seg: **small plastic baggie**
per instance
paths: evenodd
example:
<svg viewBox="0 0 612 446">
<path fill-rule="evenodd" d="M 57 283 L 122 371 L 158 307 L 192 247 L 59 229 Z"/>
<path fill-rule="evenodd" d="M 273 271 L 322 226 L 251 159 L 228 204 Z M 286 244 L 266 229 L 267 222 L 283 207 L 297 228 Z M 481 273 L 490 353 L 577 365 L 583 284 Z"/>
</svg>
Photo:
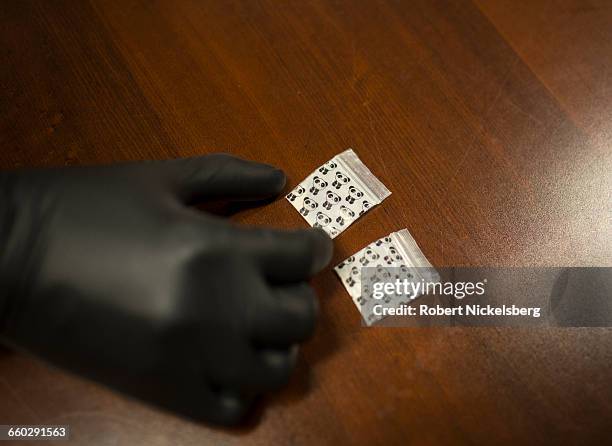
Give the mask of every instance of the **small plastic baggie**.
<svg viewBox="0 0 612 446">
<path fill-rule="evenodd" d="M 372 298 L 370 290 L 362 290 L 362 268 L 368 268 L 369 272 L 378 273 L 383 280 L 389 280 L 392 273 L 398 278 L 408 278 L 414 281 L 436 282 L 440 279 L 438 274 L 424 255 L 414 239 L 406 228 L 377 240 L 367 246 L 337 265 L 334 269 L 364 319 L 366 325 L 371 325 L 382 318 L 373 313 L 373 306 L 379 302 Z M 399 298 L 394 296 L 384 302 L 386 307 L 398 307 L 403 304 L 407 303 L 406 296 Z M 415 299 L 419 295 L 413 295 L 409 300 Z"/>
<path fill-rule="evenodd" d="M 328 161 L 312 173 L 285 197 L 311 226 L 322 228 L 333 238 L 337 236 L 361 216 L 388 197 L 391 193 L 381 181 L 377 179 L 358 157 L 352 149 L 348 149 Z"/>
</svg>

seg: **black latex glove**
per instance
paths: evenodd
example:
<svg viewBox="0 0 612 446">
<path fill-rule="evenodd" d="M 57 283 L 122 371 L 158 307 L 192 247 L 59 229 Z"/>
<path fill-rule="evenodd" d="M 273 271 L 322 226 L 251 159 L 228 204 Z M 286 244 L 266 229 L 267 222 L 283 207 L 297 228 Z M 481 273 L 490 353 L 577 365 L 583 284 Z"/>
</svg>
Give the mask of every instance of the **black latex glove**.
<svg viewBox="0 0 612 446">
<path fill-rule="evenodd" d="M 295 362 L 296 344 L 312 334 L 316 313 L 316 299 L 306 280 L 330 262 L 332 241 L 321 230 L 280 231 L 233 226 L 229 221 L 186 206 L 207 199 L 261 199 L 277 195 L 286 184 L 283 172 L 270 166 L 217 154 L 199 158 L 98 167 L 69 168 L 0 173 L 0 335 L 5 342 L 26 350 L 54 364 L 106 384 L 121 391 L 191 417 L 226 424 L 240 420 L 253 396 L 285 384 Z"/>
</svg>

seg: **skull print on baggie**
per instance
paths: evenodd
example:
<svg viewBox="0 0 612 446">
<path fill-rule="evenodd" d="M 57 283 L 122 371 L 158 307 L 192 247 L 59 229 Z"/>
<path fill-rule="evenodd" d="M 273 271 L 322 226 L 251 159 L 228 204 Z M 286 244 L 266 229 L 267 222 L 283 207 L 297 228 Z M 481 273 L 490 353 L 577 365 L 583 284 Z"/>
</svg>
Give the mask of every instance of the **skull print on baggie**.
<svg viewBox="0 0 612 446">
<path fill-rule="evenodd" d="M 319 176 L 314 176 L 311 187 L 309 190 L 312 194 L 316 196 L 321 190 L 326 188 L 329 184 Z"/>
<path fill-rule="evenodd" d="M 301 215 L 306 216 L 312 211 L 313 211 L 318 207 L 318 203 L 311 198 L 310 197 L 306 197 L 303 199 L 303 203 L 302 207 L 299 211 Z"/>
</svg>

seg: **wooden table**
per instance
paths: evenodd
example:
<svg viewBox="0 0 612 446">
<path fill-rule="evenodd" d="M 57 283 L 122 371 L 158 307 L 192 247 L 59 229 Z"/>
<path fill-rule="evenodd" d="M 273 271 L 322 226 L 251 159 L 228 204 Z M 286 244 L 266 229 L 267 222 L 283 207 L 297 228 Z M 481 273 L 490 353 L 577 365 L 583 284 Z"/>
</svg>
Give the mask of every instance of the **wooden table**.
<svg viewBox="0 0 612 446">
<path fill-rule="evenodd" d="M 223 150 L 284 167 L 292 186 L 333 155 L 350 146 L 393 192 L 391 197 L 337 239 L 334 264 L 384 234 L 407 226 L 434 265 L 612 265 L 610 224 L 612 131 L 612 3 L 605 0 L 519 1 L 513 0 L 441 1 L 131 1 L 80 1 L 0 2 L 0 167 L 71 165 L 188 156 Z M 330 268 L 313 280 L 321 300 L 322 314 L 316 335 L 305 347 L 290 387 L 266 400 L 246 427 L 228 431 L 183 421 L 17 354 L 0 353 L 1 423 L 71 423 L 76 445 L 305 444 L 417 444 L 458 443 L 495 444 L 603 442 L 612 435 L 612 335 L 608 329 L 361 329 L 358 313 Z M 264 208 L 248 210 L 237 218 L 245 224 L 305 227 L 303 219 L 281 198 Z"/>
</svg>

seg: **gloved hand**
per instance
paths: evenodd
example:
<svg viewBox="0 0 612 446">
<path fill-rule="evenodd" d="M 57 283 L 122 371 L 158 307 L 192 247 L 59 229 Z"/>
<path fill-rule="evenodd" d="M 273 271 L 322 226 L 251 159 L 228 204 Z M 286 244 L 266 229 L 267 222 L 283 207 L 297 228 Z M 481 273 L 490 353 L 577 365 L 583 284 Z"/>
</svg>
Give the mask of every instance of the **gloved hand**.
<svg viewBox="0 0 612 446">
<path fill-rule="evenodd" d="M 279 231 L 234 226 L 227 220 L 186 206 L 207 199 L 261 199 L 277 195 L 286 184 L 283 172 L 270 166 L 241 160 L 228 155 L 216 154 L 198 158 L 107 166 L 0 172 L 0 337 L 7 343 L 26 350 L 50 362 L 144 400 L 196 419 L 228 424 L 239 421 L 254 396 L 285 384 L 295 363 L 296 344 L 312 335 L 316 312 L 316 297 L 306 281 L 329 262 L 333 248 L 329 237 L 320 230 Z"/>
</svg>

